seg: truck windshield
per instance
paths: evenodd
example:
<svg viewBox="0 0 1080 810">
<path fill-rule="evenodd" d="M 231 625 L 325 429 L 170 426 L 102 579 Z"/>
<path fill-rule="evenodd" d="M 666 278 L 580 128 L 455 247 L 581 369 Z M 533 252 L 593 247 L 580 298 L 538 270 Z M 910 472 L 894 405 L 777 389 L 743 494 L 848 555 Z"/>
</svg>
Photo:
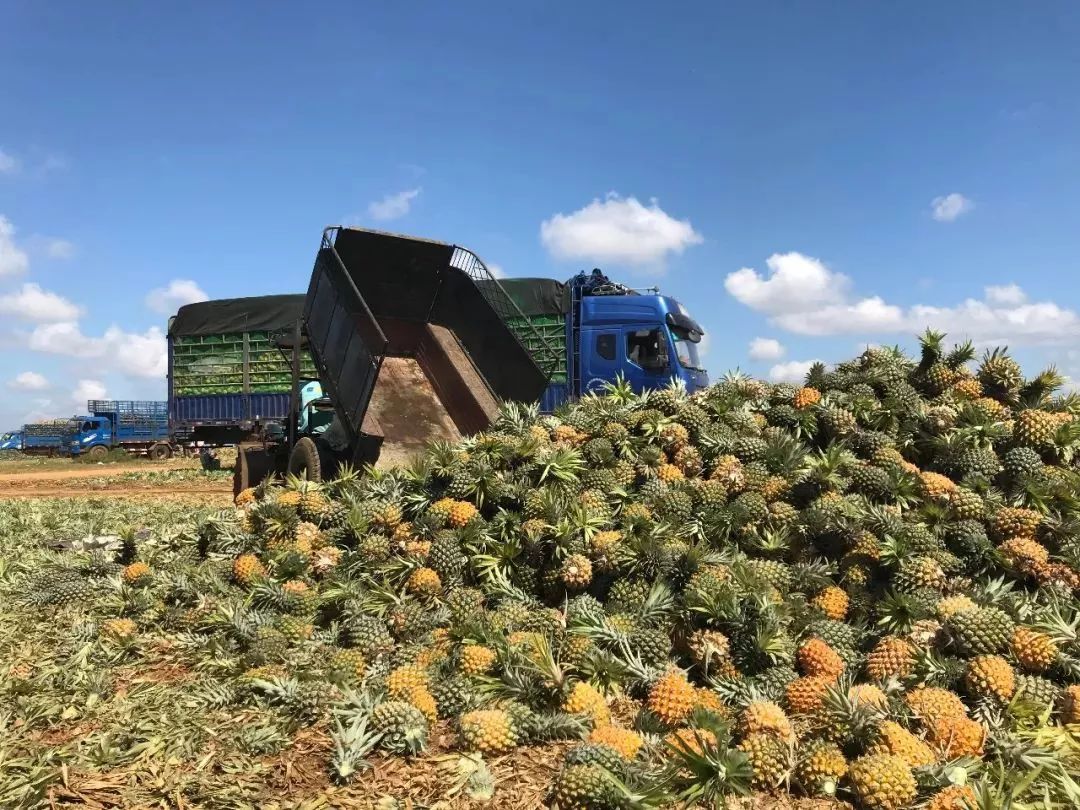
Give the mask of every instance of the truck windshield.
<svg viewBox="0 0 1080 810">
<path fill-rule="evenodd" d="M 677 327 L 671 326 L 670 330 L 680 364 L 686 368 L 701 370 L 700 358 L 697 345 L 700 341 L 700 334 Z"/>
</svg>

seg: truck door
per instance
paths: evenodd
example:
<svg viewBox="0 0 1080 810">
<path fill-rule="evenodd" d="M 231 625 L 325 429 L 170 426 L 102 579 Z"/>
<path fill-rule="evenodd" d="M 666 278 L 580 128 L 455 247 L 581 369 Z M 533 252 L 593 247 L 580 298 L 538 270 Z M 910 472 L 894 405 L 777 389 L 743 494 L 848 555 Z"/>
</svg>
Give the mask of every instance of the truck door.
<svg viewBox="0 0 1080 810">
<path fill-rule="evenodd" d="M 621 370 L 636 392 L 661 388 L 668 384 L 672 375 L 671 360 L 668 345 L 666 328 L 658 326 L 641 326 L 623 329 L 622 341 L 625 360 Z"/>
<path fill-rule="evenodd" d="M 622 367 L 623 350 L 621 346 L 622 335 L 618 327 L 585 329 L 582 333 L 581 350 L 581 380 L 582 394 L 599 391 L 606 382 L 613 381 Z"/>
</svg>

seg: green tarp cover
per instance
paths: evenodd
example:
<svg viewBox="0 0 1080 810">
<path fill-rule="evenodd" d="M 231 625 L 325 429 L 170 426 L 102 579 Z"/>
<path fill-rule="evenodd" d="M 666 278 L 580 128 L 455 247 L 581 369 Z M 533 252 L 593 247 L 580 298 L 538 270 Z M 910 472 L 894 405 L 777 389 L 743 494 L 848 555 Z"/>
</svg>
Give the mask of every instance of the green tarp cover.
<svg viewBox="0 0 1080 810">
<path fill-rule="evenodd" d="M 569 308 L 568 292 L 564 284 L 553 279 L 539 278 L 508 278 L 497 281 L 525 316 L 550 315 L 565 315 Z M 481 281 L 478 285 L 489 283 Z"/>
<path fill-rule="evenodd" d="M 305 295 L 275 295 L 268 296 L 215 300 L 191 304 L 181 307 L 169 326 L 169 335 L 173 337 L 185 337 L 220 334 L 237 334 L 260 331 L 274 332 L 288 329 L 302 316 Z"/>
</svg>

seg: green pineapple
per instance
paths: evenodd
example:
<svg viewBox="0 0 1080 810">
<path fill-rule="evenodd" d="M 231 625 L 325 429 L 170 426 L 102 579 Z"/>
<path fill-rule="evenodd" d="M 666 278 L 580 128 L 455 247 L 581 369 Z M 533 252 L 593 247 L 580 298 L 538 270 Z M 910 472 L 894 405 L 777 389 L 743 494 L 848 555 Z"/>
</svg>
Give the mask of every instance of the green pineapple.
<svg viewBox="0 0 1080 810">
<path fill-rule="evenodd" d="M 365 658 L 370 661 L 378 656 L 392 651 L 394 647 L 394 641 L 384 621 L 380 618 L 363 614 L 346 615 L 341 624 L 341 642 L 343 646 L 358 649 Z"/>
<path fill-rule="evenodd" d="M 987 394 L 996 398 L 1005 398 L 1014 395 L 1019 389 L 1022 383 L 1022 373 L 1020 367 L 1007 353 L 1006 349 L 996 348 L 985 353 L 977 372 L 977 378 Z"/>
<path fill-rule="evenodd" d="M 974 474 L 981 475 L 992 479 L 1002 468 L 1001 462 L 992 449 L 984 448 L 967 448 L 956 454 L 952 461 L 952 466 L 959 478 Z"/>
<path fill-rule="evenodd" d="M 613 810 L 619 806 L 619 793 L 612 777 L 606 769 L 597 764 L 574 764 L 564 767 L 556 777 L 551 794 L 552 804 L 562 810 Z"/>
<path fill-rule="evenodd" d="M 1036 477 L 1042 474 L 1044 470 L 1044 464 L 1040 454 L 1030 447 L 1014 447 L 1005 453 L 1002 459 L 1002 463 L 1005 471 L 1011 478 Z"/>
<path fill-rule="evenodd" d="M 428 726 L 427 721 L 419 709 L 404 701 L 387 701 L 376 706 L 371 715 L 372 728 L 382 735 L 379 745 L 385 750 L 391 753 L 414 755 L 419 753 L 427 746 Z"/>
<path fill-rule="evenodd" d="M 951 615 L 946 622 L 946 628 L 958 650 L 967 656 L 994 654 L 1004 651 L 1008 645 L 1016 623 L 1005 612 L 995 607 L 980 607 L 962 611 Z"/>
<path fill-rule="evenodd" d="M 762 460 L 765 456 L 768 449 L 768 443 L 763 439 L 756 436 L 745 436 L 736 440 L 732 449 L 732 454 L 745 464 Z"/>
</svg>

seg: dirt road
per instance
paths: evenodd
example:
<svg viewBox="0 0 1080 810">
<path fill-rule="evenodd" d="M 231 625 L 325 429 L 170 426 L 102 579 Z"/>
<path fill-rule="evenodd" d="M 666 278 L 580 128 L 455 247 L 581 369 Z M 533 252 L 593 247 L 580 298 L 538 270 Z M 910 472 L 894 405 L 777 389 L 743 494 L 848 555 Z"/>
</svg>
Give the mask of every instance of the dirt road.
<svg viewBox="0 0 1080 810">
<path fill-rule="evenodd" d="M 214 478 L 203 476 L 195 472 L 190 461 L 178 461 L 159 464 L 73 465 L 61 468 L 48 467 L 37 470 L 0 471 L 0 500 L 16 498 L 40 498 L 79 497 L 196 499 L 208 503 L 226 505 L 231 502 L 231 482 L 225 475 Z M 169 472 L 192 470 L 192 478 L 169 478 Z M 123 477 L 140 473 L 140 478 Z"/>
</svg>

